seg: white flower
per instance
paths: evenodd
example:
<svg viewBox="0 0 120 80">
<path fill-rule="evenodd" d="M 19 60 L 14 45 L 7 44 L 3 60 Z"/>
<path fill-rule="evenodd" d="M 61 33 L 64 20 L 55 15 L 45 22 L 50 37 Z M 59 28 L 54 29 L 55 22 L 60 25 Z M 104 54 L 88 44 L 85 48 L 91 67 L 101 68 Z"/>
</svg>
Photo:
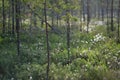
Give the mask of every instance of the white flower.
<svg viewBox="0 0 120 80">
<path fill-rule="evenodd" d="M 94 42 L 104 41 L 105 39 L 105 37 L 101 34 L 103 33 L 99 33 L 92 38 L 94 39 L 90 41 L 93 43 Z"/>
<path fill-rule="evenodd" d="M 32 76 L 30 76 L 30 80 L 32 80 Z"/>
<path fill-rule="evenodd" d="M 11 78 L 11 80 L 14 80 L 14 78 Z"/>
</svg>

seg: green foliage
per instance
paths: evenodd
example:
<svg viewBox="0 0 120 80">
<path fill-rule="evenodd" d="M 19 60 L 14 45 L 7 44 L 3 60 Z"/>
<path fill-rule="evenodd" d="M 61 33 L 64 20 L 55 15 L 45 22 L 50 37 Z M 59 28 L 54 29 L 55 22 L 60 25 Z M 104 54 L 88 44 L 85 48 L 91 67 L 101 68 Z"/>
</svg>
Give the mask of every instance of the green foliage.
<svg viewBox="0 0 120 80">
<path fill-rule="evenodd" d="M 4 40 L 2 39 L 4 38 L 0 37 L 0 43 Z"/>
<path fill-rule="evenodd" d="M 74 11 L 77 13 L 77 12 L 80 7 L 78 1 L 79 0 L 69 0 L 68 3 L 65 3 L 65 0 L 47 0 L 47 10 L 48 23 L 52 22 L 51 21 L 51 11 L 58 15 L 62 22 L 62 25 L 57 28 L 60 29 L 62 33 L 58 35 L 52 32 L 53 31 L 49 28 L 48 34 L 49 36 L 50 61 L 50 72 L 49 74 L 50 80 L 118 80 L 120 79 L 119 74 L 120 76 L 120 44 L 115 43 L 116 33 L 116 31 L 112 32 L 109 29 L 109 35 L 107 35 L 106 27 L 105 25 L 99 26 L 91 25 L 95 26 L 94 30 L 89 33 L 81 32 L 78 29 L 78 25 L 73 25 L 71 26 L 70 35 L 70 60 L 68 60 L 67 42 L 66 31 L 66 26 L 64 25 L 68 19 L 69 17 L 70 22 L 76 22 L 78 21 L 77 14 L 75 15 L 71 15 L 70 9 Z M 46 42 L 45 27 L 44 23 L 43 23 L 42 27 L 40 22 L 36 25 L 41 27 L 36 27 L 36 30 L 34 30 L 33 24 L 30 32 L 29 23 L 29 18 L 26 16 L 21 15 L 21 20 L 23 17 L 28 18 L 28 22 L 26 21 L 23 22 L 22 25 L 20 32 L 20 53 L 19 57 L 17 54 L 16 41 L 16 34 L 14 35 L 10 34 L 12 33 L 7 32 L 4 34 L 0 35 L 0 67 L 2 67 L 5 72 L 5 76 L 3 80 L 46 80 L 47 54 L 46 47 L 47 49 Z M 44 16 L 43 12 L 44 6 L 44 0 L 24 0 L 25 5 L 29 4 L 31 8 L 43 18 Z M 86 25 L 85 22 L 80 23 L 84 26 Z M 116 26 L 118 25 L 115 22 L 115 30 L 117 30 Z M 3 74 L 1 72 L 0 74 L 0 79 Z M 4 2 L 7 4 L 6 7 L 8 7 L 8 2 Z M 64 12 L 68 10 L 67 14 Z M 34 21 L 31 21 L 32 25 Z M 22 5 L 21 7 L 21 12 L 22 10 Z M 2 27 L 0 27 L 1 30 L 3 28 Z M 38 17 L 37 15 L 37 19 L 38 21 Z M 0 24 L 0 26 L 2 26 L 2 24 Z M 8 23 L 7 20 L 6 23 Z"/>
<path fill-rule="evenodd" d="M 119 76 L 116 75 L 119 75 L 119 60 L 120 56 L 119 53 L 120 45 L 115 43 L 113 39 L 109 39 L 108 37 L 101 33 L 102 32 L 98 33 L 97 32 L 96 30 L 95 32 L 87 34 L 87 33 L 74 32 L 71 36 L 70 58 L 70 61 L 69 66 L 67 62 L 68 56 L 66 46 L 66 36 L 62 33 L 61 36 L 55 35 L 57 34 L 52 33 L 49 35 L 50 41 L 49 40 L 50 46 L 51 61 L 50 72 L 50 80 L 84 80 L 82 79 L 91 80 L 101 80 L 106 79 L 113 80 L 118 80 Z M 0 41 L 1 46 L 0 51 L 1 52 L 0 57 L 0 63 L 4 68 L 7 72 L 5 79 L 12 78 L 12 77 L 21 80 L 28 80 L 31 78 L 34 80 L 45 80 L 46 74 L 46 61 L 47 63 L 46 56 L 45 34 L 40 34 L 36 33 L 36 34 L 29 35 L 26 33 L 21 33 L 20 39 L 21 43 L 20 49 L 21 51 L 20 58 L 20 62 L 16 54 L 16 50 L 15 46 L 16 46 L 15 40 L 17 40 L 13 37 L 7 36 L 3 38 L 1 36 L 1 43 Z M 7 42 L 7 44 L 4 43 Z"/>
</svg>

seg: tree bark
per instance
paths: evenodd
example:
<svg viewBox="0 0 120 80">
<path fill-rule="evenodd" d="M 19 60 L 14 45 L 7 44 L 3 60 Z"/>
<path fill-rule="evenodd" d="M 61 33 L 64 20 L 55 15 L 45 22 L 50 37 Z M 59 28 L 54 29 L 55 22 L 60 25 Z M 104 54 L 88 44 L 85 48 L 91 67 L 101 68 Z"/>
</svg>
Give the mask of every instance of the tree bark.
<svg viewBox="0 0 120 80">
<path fill-rule="evenodd" d="M 91 1 L 87 0 L 87 34 L 89 32 L 89 28 L 90 16 L 90 10 L 89 12 L 90 7 L 89 9 L 90 5 L 89 6 L 90 2 Z"/>
<path fill-rule="evenodd" d="M 9 0 L 9 4 L 8 17 L 8 25 L 7 30 L 8 34 L 10 31 L 11 23 L 10 25 L 11 19 L 10 21 L 11 17 L 10 18 L 11 14 L 11 0 Z"/>
<path fill-rule="evenodd" d="M 109 35 L 109 9 L 108 2 L 109 4 L 108 0 L 107 1 L 107 35 Z"/>
<path fill-rule="evenodd" d="M 101 0 L 101 11 L 102 21 L 104 21 L 104 7 L 105 9 L 104 4 L 104 0 Z"/>
<path fill-rule="evenodd" d="M 19 32 L 20 34 L 19 30 L 20 32 L 20 3 L 19 5 L 20 1 L 21 0 L 15 0 L 16 13 L 16 27 L 17 39 L 17 53 L 19 57 L 20 53 L 20 37 L 19 39 L 20 35 Z"/>
<path fill-rule="evenodd" d="M 67 38 L 67 45 L 68 57 L 68 61 L 70 61 L 70 19 L 69 15 L 70 11 L 68 8 L 66 11 L 66 17 L 67 29 L 67 36 L 66 34 Z M 68 4 L 68 0 L 66 0 L 66 6 Z"/>
<path fill-rule="evenodd" d="M 82 22 L 83 24 L 82 17 L 82 12 L 83 12 L 81 8 L 82 6 L 82 0 L 80 2 L 80 6 L 81 4 L 79 11 L 80 15 L 79 13 L 80 19 L 80 30 L 82 33 Z"/>
<path fill-rule="evenodd" d="M 3 18 L 2 16 L 3 20 L 3 26 L 2 24 L 3 28 L 2 26 L 2 32 L 4 35 L 5 31 L 5 2 L 6 1 L 2 0 L 2 14 Z"/>
<path fill-rule="evenodd" d="M 15 0 L 12 0 L 12 33 L 14 36 L 15 32 Z"/>
<path fill-rule="evenodd" d="M 85 9 L 84 11 L 85 5 L 84 4 L 84 0 L 81 0 L 82 6 L 82 14 L 83 18 L 82 16 L 84 23 L 86 21 L 85 14 Z"/>
<path fill-rule="evenodd" d="M 113 0 L 111 2 L 111 31 L 114 31 L 113 19 Z"/>
<path fill-rule="evenodd" d="M 47 18 L 47 14 L 46 10 L 47 12 L 46 6 L 46 2 L 48 1 L 45 0 L 44 5 L 44 11 L 45 17 L 44 15 L 45 19 L 46 29 L 46 40 L 47 52 L 47 67 L 46 76 L 46 80 L 50 80 L 49 78 L 49 74 L 50 68 L 49 70 L 50 66 L 50 57 L 49 44 L 49 36 L 48 38 L 49 34 L 48 36 L 48 29 Z"/>
<path fill-rule="evenodd" d="M 117 37 L 117 42 L 120 43 L 120 38 L 119 40 L 120 35 L 119 31 L 120 23 L 120 17 L 119 19 L 120 15 L 120 0 L 119 0 L 118 7 L 118 24 Z"/>
</svg>

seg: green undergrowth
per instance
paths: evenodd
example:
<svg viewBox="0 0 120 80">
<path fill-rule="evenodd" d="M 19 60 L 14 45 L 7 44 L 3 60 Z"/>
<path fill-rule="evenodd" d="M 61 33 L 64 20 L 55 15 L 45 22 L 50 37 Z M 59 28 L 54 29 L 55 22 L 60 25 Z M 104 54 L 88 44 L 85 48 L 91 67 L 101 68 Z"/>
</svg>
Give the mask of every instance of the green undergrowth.
<svg viewBox="0 0 120 80">
<path fill-rule="evenodd" d="M 120 78 L 120 44 L 117 44 L 114 39 L 108 37 L 104 31 L 104 30 L 99 31 L 98 30 L 102 29 L 100 27 L 96 28 L 97 31 L 96 31 L 88 33 L 77 31 L 72 31 L 70 39 L 70 60 L 68 60 L 67 48 L 66 41 L 67 43 L 66 35 L 65 33 L 58 35 L 51 32 L 49 33 L 50 57 L 50 73 L 49 71 L 50 80 L 119 80 Z M 46 76 L 47 57 L 46 44 L 46 39 L 45 32 L 39 32 L 33 33 L 28 34 L 28 32 L 20 34 L 20 53 L 19 57 L 17 54 L 16 41 L 16 37 L 10 36 L 2 37 L 1 35 L 0 40 L 0 64 L 5 72 L 5 75 L 4 80 L 8 80 L 13 78 L 17 80 L 30 80 L 31 76 L 33 80 L 45 80 Z"/>
</svg>

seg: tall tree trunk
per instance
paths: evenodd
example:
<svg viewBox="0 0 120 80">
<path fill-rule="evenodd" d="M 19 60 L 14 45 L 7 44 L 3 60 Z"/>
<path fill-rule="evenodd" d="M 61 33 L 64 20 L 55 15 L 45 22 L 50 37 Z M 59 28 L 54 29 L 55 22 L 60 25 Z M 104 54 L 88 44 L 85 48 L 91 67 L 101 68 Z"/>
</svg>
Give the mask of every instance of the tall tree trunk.
<svg viewBox="0 0 120 80">
<path fill-rule="evenodd" d="M 111 31 L 114 31 L 114 27 L 113 20 L 113 0 L 111 2 Z"/>
<path fill-rule="evenodd" d="M 20 1 L 21 0 L 15 0 L 16 13 L 16 27 L 17 39 L 17 53 L 19 57 L 20 53 L 20 37 L 19 39 L 20 35 L 19 37 L 20 25 L 20 3 L 19 5 Z"/>
<path fill-rule="evenodd" d="M 12 33 L 14 36 L 15 32 L 15 0 L 12 0 Z"/>
<path fill-rule="evenodd" d="M 70 60 L 70 22 L 68 17 L 67 22 L 67 44 L 68 56 L 68 60 Z"/>
<path fill-rule="evenodd" d="M 120 0 L 119 0 L 118 11 L 118 25 L 117 38 L 117 42 L 120 43 L 120 38 L 119 40 L 120 35 L 119 31 L 120 23 Z"/>
<path fill-rule="evenodd" d="M 44 10 L 45 18 L 46 30 L 46 40 L 47 52 L 47 70 L 46 75 L 47 73 L 46 78 L 46 80 L 49 80 L 49 74 L 50 68 L 49 70 L 50 66 L 50 57 L 49 44 L 49 36 L 48 38 L 49 34 L 48 36 L 48 31 L 47 18 L 47 11 L 46 13 L 47 10 L 46 3 L 47 5 L 46 1 L 47 0 L 45 0 L 44 5 Z"/>
<path fill-rule="evenodd" d="M 69 14 L 70 12 L 67 8 L 66 13 L 66 17 L 67 29 L 67 45 L 68 57 L 68 61 L 70 61 L 70 19 Z M 66 6 L 68 4 L 68 0 L 66 0 Z"/>
<path fill-rule="evenodd" d="M 11 14 L 11 0 L 9 0 L 9 4 L 8 17 L 8 26 L 7 30 L 9 34 L 10 30 L 11 24 L 10 26 L 11 19 L 10 21 L 11 17 L 10 18 Z"/>
<path fill-rule="evenodd" d="M 83 18 L 82 16 L 84 23 L 86 20 L 85 15 L 85 11 L 84 7 L 85 9 L 84 0 L 81 0 L 82 6 L 82 14 Z"/>
<path fill-rule="evenodd" d="M 80 2 L 80 6 L 81 4 L 79 11 L 80 15 L 79 13 L 80 19 L 80 30 L 82 33 L 82 8 L 81 10 L 82 4 L 82 0 Z"/>
<path fill-rule="evenodd" d="M 101 0 L 101 11 L 102 21 L 104 21 L 104 7 L 105 9 L 104 4 L 104 0 Z"/>
<path fill-rule="evenodd" d="M 109 4 L 108 0 L 107 1 L 107 5 L 106 3 L 107 7 L 107 35 L 109 35 L 109 9 L 108 2 Z"/>
<path fill-rule="evenodd" d="M 100 2 L 99 1 L 97 2 L 98 6 L 97 9 L 98 7 L 97 11 L 98 9 L 97 13 L 98 11 L 98 19 L 100 19 L 100 12 L 101 14 L 100 6 Z"/>
<path fill-rule="evenodd" d="M 90 7 L 89 9 L 90 5 L 89 7 L 90 2 L 91 1 L 87 0 L 87 34 L 89 32 L 89 28 L 90 16 L 90 10 L 89 12 Z"/>
<path fill-rule="evenodd" d="M 6 1 L 2 0 L 2 17 L 3 15 L 2 19 L 3 17 L 3 23 L 2 32 L 4 35 L 5 31 L 5 2 Z"/>
</svg>

